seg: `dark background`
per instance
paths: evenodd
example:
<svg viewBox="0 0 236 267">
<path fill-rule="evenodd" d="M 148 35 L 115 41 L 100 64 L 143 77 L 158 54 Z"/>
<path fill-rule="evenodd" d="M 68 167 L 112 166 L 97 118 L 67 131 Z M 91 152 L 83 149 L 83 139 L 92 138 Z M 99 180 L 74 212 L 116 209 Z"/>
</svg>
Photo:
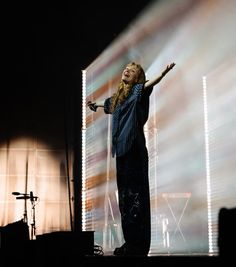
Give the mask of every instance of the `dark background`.
<svg viewBox="0 0 236 267">
<path fill-rule="evenodd" d="M 107 47 L 150 2 L 146 0 L 132 1 L 85 1 L 81 1 L 46 3 L 39 1 L 6 3 L 2 10 L 4 19 L 2 37 L 2 64 L 3 68 L 2 77 L 0 114 L 1 118 L 0 127 L 0 145 L 19 137 L 29 137 L 55 149 L 65 149 L 65 151 L 74 151 L 74 166 L 73 175 L 75 186 L 75 219 L 79 222 L 81 208 L 78 204 L 80 199 L 81 177 L 81 96 L 82 86 L 81 79 L 82 69 L 86 68 Z"/>
<path fill-rule="evenodd" d="M 81 82 L 81 70 L 87 67 L 126 27 L 150 1 L 139 0 L 139 1 L 88 1 L 75 1 L 71 3 L 61 3 L 57 2 L 53 4 L 40 2 L 32 3 L 26 3 L 18 2 L 10 4 L 3 10 L 4 16 L 3 38 L 4 48 L 2 48 L 2 54 L 6 60 L 4 64 L 4 73 L 3 77 L 4 85 L 1 91 L 2 99 L 1 103 L 3 113 L 7 112 L 8 115 L 7 120 L 11 119 L 12 128 L 16 117 L 8 117 L 16 113 L 20 116 L 20 120 L 17 119 L 18 124 L 23 125 L 25 120 L 26 125 L 38 119 L 38 114 L 55 117 L 61 117 L 60 111 L 67 100 L 75 100 L 72 107 L 80 110 Z M 31 119 L 27 119 L 30 115 Z"/>
<path fill-rule="evenodd" d="M 86 68 L 117 36 L 137 15 L 150 1 L 138 0 L 140 1 L 111 1 L 107 3 L 100 1 L 76 1 L 72 4 L 55 4 L 17 3 L 8 8 L 5 21 L 7 36 L 4 40 L 8 50 L 8 58 L 11 68 L 13 86 L 19 88 L 32 88 L 41 90 L 47 87 L 58 88 L 55 90 L 58 94 L 58 89 L 63 88 L 63 91 L 72 86 L 79 88 L 80 84 L 78 77 L 82 69 Z"/>
</svg>

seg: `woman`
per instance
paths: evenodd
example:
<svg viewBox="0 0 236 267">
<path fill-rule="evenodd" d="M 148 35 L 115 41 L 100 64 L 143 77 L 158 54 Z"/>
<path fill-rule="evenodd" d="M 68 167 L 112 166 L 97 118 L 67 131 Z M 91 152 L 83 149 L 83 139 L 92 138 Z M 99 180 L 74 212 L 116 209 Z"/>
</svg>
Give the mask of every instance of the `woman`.
<svg viewBox="0 0 236 267">
<path fill-rule="evenodd" d="M 116 157 L 116 166 L 117 184 L 119 200 L 119 207 L 121 218 L 122 229 L 125 242 L 121 247 L 115 249 L 114 255 L 147 255 L 150 249 L 151 235 L 150 199 L 149 192 L 148 161 L 148 155 L 143 128 L 148 118 L 149 110 L 149 97 L 155 85 L 160 82 L 165 75 L 176 65 L 172 63 L 166 67 L 162 74 L 153 80 L 147 81 L 144 70 L 139 64 L 133 62 L 128 64 L 124 70 L 116 93 L 110 97 L 101 102 L 87 102 L 88 106 L 91 110 L 96 111 L 98 107 L 103 107 L 106 114 L 112 114 L 112 155 Z"/>
</svg>

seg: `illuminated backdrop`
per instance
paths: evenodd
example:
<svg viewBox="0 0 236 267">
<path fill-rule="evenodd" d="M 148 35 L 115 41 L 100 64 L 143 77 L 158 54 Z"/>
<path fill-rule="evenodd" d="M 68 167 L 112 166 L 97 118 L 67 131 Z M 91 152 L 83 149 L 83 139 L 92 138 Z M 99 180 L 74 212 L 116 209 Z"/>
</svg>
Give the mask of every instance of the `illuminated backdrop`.
<svg viewBox="0 0 236 267">
<path fill-rule="evenodd" d="M 160 74 L 167 64 L 175 61 L 176 67 L 154 88 L 151 98 L 149 119 L 145 126 L 145 132 L 149 154 L 149 174 L 151 198 L 152 224 L 152 240 L 150 253 L 217 254 L 218 211 L 222 207 L 236 207 L 235 164 L 236 141 L 234 137 L 236 128 L 236 51 L 235 47 L 236 41 L 235 29 L 236 25 L 236 3 L 232 0 L 182 0 L 168 1 L 154 1 L 127 28 L 97 59 L 83 71 L 84 84 L 83 107 L 83 217 L 83 230 L 95 230 L 95 242 L 103 247 L 104 252 L 109 254 L 123 242 L 117 199 L 117 193 L 115 171 L 115 159 L 111 157 L 111 116 L 105 114 L 101 108 L 95 113 L 85 108 L 85 102 L 104 99 L 115 92 L 124 66 L 131 61 L 139 62 L 146 71 L 147 80 Z"/>
</svg>

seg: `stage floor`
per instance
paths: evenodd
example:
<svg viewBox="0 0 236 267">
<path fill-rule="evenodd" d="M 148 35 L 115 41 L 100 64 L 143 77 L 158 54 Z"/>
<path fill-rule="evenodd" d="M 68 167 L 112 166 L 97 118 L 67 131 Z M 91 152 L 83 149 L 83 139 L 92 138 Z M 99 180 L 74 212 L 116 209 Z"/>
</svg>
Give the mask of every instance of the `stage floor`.
<svg viewBox="0 0 236 267">
<path fill-rule="evenodd" d="M 82 255 L 73 250 L 57 250 L 53 248 L 45 250 L 39 250 L 31 248 L 27 250 L 21 250 L 20 248 L 13 251 L 5 251 L 1 249 L 1 258 L 0 267 L 21 266 L 32 266 L 36 267 L 55 266 L 63 266 L 67 267 L 74 266 L 98 266 L 102 267 L 109 266 L 109 267 L 127 265 L 127 264 L 132 267 L 141 266 L 157 266 L 161 267 L 166 266 L 191 266 L 191 264 L 197 264 L 200 266 L 206 264 L 209 266 L 219 266 L 221 262 L 222 258 L 218 256 L 196 255 L 175 255 L 157 254 L 153 254 L 146 256 L 125 256 L 127 257 L 109 255 L 97 256 L 90 256 Z"/>
</svg>

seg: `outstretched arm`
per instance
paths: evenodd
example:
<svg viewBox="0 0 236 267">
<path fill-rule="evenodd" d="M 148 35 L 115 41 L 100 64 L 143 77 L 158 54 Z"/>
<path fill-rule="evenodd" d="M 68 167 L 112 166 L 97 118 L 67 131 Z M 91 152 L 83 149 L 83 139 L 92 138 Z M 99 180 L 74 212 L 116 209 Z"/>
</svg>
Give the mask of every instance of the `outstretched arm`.
<svg viewBox="0 0 236 267">
<path fill-rule="evenodd" d="M 177 64 L 173 63 L 170 63 L 172 64 L 167 65 L 165 70 L 164 70 L 160 76 L 152 80 L 147 81 L 144 86 L 145 89 L 151 87 L 152 87 L 159 83 L 166 74 Z"/>
</svg>

